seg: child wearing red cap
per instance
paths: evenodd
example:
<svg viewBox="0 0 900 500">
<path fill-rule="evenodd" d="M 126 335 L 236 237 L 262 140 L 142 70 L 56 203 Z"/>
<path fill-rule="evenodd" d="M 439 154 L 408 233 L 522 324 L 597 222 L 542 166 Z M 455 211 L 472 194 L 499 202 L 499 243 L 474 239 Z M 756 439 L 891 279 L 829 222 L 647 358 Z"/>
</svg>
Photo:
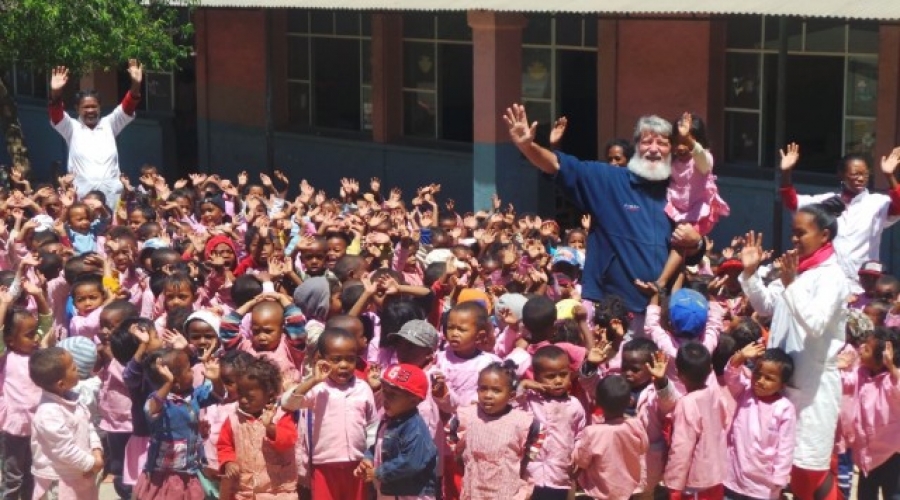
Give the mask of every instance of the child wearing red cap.
<svg viewBox="0 0 900 500">
<path fill-rule="evenodd" d="M 366 452 L 365 457 L 354 473 L 376 483 L 379 499 L 420 500 L 433 500 L 436 493 L 436 476 L 437 450 L 428 427 L 416 408 L 427 396 L 429 383 L 421 368 L 408 364 L 400 364 L 389 367 L 382 376 L 382 385 L 384 417 L 379 425 L 375 445 Z"/>
</svg>

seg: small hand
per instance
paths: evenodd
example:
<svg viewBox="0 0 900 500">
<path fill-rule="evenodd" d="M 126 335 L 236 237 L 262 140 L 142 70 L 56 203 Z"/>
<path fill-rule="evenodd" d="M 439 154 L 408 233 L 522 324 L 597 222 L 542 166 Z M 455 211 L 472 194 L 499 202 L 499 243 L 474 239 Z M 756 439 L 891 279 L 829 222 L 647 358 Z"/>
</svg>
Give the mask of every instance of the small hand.
<svg viewBox="0 0 900 500">
<path fill-rule="evenodd" d="M 148 329 L 139 325 L 135 324 L 130 327 L 129 332 L 142 344 L 147 344 L 150 340 L 150 333 Z"/>
<path fill-rule="evenodd" d="M 666 371 L 669 361 L 667 356 L 661 351 L 656 351 L 653 356 L 653 362 L 645 365 L 654 381 L 655 380 L 660 380 L 666 377 Z"/>
<path fill-rule="evenodd" d="M 780 167 L 782 171 L 789 171 L 794 168 L 799 159 L 800 155 L 799 151 L 800 151 L 799 145 L 795 143 L 789 143 L 786 150 L 783 149 L 779 151 L 781 156 Z"/>
<path fill-rule="evenodd" d="M 550 144 L 554 146 L 560 143 L 566 130 L 567 126 L 567 118 L 564 116 L 562 116 L 556 120 L 551 131 L 549 140 Z"/>
<path fill-rule="evenodd" d="M 164 328 L 160 335 L 162 342 L 177 350 L 182 350 L 188 347 L 189 343 L 185 337 L 177 331 Z"/>
<path fill-rule="evenodd" d="M 651 298 L 659 294 L 659 289 L 655 283 L 642 281 L 643 280 L 635 280 L 634 284 L 637 289 L 646 297 Z"/>
<path fill-rule="evenodd" d="M 437 398 L 441 398 L 445 397 L 448 391 L 446 383 L 446 379 L 444 374 L 440 372 L 434 372 L 431 376 L 432 393 L 433 397 Z"/>
<path fill-rule="evenodd" d="M 584 214 L 581 219 L 581 223 L 582 227 L 585 231 L 589 231 L 591 226 L 592 221 L 591 216 L 590 214 Z"/>
<path fill-rule="evenodd" d="M 170 383 L 174 381 L 174 377 L 169 367 L 164 364 L 162 358 L 156 359 L 155 369 L 165 382 Z"/>
<path fill-rule="evenodd" d="M 318 383 L 324 382 L 329 376 L 333 368 L 331 364 L 325 360 L 318 360 L 314 366 L 313 375 L 314 380 Z"/>
<path fill-rule="evenodd" d="M 382 370 L 380 365 L 376 363 L 373 363 L 368 366 L 367 371 L 367 381 L 369 385 L 373 392 L 377 392 L 381 387 L 382 382 L 381 379 L 381 372 Z"/>
</svg>

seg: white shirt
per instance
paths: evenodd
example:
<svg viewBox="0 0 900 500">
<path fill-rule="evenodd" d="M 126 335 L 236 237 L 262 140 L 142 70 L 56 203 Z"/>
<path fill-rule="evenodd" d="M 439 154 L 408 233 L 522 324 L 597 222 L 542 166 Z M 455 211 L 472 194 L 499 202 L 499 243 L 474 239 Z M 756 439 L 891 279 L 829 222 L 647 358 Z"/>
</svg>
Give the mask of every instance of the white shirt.
<svg viewBox="0 0 900 500">
<path fill-rule="evenodd" d="M 886 194 L 872 193 L 865 189 L 849 201 L 846 210 L 838 217 L 838 230 L 833 243 L 840 265 L 851 284 L 852 292 L 857 294 L 863 291 L 859 284 L 858 272 L 865 262 L 871 260 L 879 260 L 881 237 L 884 229 L 900 220 L 900 216 L 888 216 L 891 200 Z M 836 196 L 836 193 L 825 193 L 817 195 L 797 195 L 798 208 L 823 201 Z"/>
<path fill-rule="evenodd" d="M 842 385 L 837 365 L 837 356 L 845 343 L 845 323 L 844 304 L 850 293 L 850 287 L 835 255 L 821 264 L 799 275 L 791 285 L 785 288 L 779 279 L 766 287 L 757 274 L 747 279 L 740 275 L 739 280 L 754 309 L 761 314 L 772 317 L 768 347 L 780 347 L 793 358 L 795 366 L 793 377 L 786 390 L 786 395 L 795 406 L 798 417 L 796 445 L 793 464 L 806 470 L 820 471 L 829 470 L 840 406 Z"/>
<path fill-rule="evenodd" d="M 93 190 L 95 186 L 112 180 L 119 181 L 120 173 L 116 137 L 136 117 L 127 115 L 120 104 L 108 115 L 100 119 L 97 125 L 92 129 L 87 126 L 79 119 L 72 118 L 67 112 L 59 123 L 51 124 L 54 128 L 66 141 L 68 148 L 68 169 L 75 177 L 76 188 L 81 195 L 82 186 Z"/>
</svg>

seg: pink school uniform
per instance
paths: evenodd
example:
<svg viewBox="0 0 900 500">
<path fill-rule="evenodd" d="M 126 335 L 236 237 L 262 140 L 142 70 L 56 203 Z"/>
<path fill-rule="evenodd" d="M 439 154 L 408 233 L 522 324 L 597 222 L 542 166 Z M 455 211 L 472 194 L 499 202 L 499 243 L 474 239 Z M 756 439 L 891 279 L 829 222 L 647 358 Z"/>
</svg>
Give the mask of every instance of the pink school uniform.
<svg viewBox="0 0 900 500">
<path fill-rule="evenodd" d="M 435 370 L 441 372 L 445 377 L 449 395 L 437 401 L 441 409 L 446 413 L 455 413 L 457 407 L 469 405 L 477 402 L 477 388 L 479 372 L 492 363 L 499 362 L 500 358 L 491 353 L 481 352 L 473 358 L 467 359 L 459 357 L 451 350 L 438 352 L 435 359 Z"/>
<path fill-rule="evenodd" d="M 367 431 L 377 425 L 378 418 L 373 393 L 367 383 L 353 377 L 345 387 L 337 386 L 329 379 L 319 384 L 303 396 L 298 396 L 293 390 L 285 394 L 282 399 L 282 408 L 286 411 L 305 409 L 312 412 L 312 436 L 307 436 L 311 445 L 311 460 L 313 467 L 311 474 L 314 499 L 331 497 L 317 495 L 316 490 L 325 480 L 326 474 L 330 480 L 338 476 L 349 485 L 356 484 L 359 480 L 353 476 L 353 471 L 363 457 L 368 445 L 367 438 Z M 307 425 L 302 420 L 299 425 Z"/>
<path fill-rule="evenodd" d="M 100 415 L 100 422 L 98 427 L 102 430 L 111 433 L 132 433 L 131 412 L 132 402 L 123 378 L 124 367 L 117 360 L 113 359 L 98 372 L 101 383 L 101 387 L 98 404 Z"/>
<path fill-rule="evenodd" d="M 586 494 L 592 498 L 615 499 L 628 499 L 640 485 L 642 474 L 642 459 L 648 448 L 648 440 L 646 430 L 639 419 L 626 418 L 609 422 L 591 425 L 585 429 L 573 453 L 573 463 L 581 470 L 577 481 L 584 489 Z"/>
<path fill-rule="evenodd" d="M 842 422 L 853 456 L 854 463 L 858 466 L 863 474 L 868 475 L 871 471 L 884 463 L 895 454 L 900 452 L 900 443 L 897 438 L 900 433 L 900 384 L 892 378 L 889 370 L 875 375 L 865 368 L 859 367 L 854 370 L 841 372 L 844 394 L 851 394 L 855 396 L 851 419 Z"/>
<path fill-rule="evenodd" d="M 54 318 L 53 325 L 53 331 L 59 339 L 67 338 L 68 333 L 69 322 L 67 318 L 67 304 L 70 293 L 70 286 L 61 275 L 50 279 L 47 283 L 47 295 L 49 304 Z"/>
<path fill-rule="evenodd" d="M 19 354 L 8 350 L 0 359 L 0 432 L 19 437 L 28 437 L 31 432 L 31 423 L 36 409 L 41 399 L 41 389 L 33 383 L 29 375 L 28 365 L 30 357 Z"/>
<path fill-rule="evenodd" d="M 68 335 L 71 337 L 82 336 L 92 340 L 100 333 L 100 318 L 103 308 L 99 307 L 85 316 L 77 314 L 71 318 Z"/>
<path fill-rule="evenodd" d="M 780 394 L 763 400 L 755 396 L 743 367 L 734 367 L 729 363 L 726 369 L 725 378 L 729 390 L 736 400 L 737 407 L 727 439 L 727 474 L 724 486 L 732 491 L 749 497 L 763 499 L 778 499 L 784 486 L 789 483 L 793 460 L 794 439 L 797 420 L 794 404 Z"/>
<path fill-rule="evenodd" d="M 649 492 L 654 490 L 662 479 L 668 450 L 663 430 L 666 416 L 670 414 L 676 405 L 678 395 L 670 382 L 663 390 L 658 391 L 654 385 L 651 383 L 643 389 L 638 398 L 635 409 L 635 413 L 647 432 L 648 440 L 648 449 L 641 462 L 641 477 L 635 493 Z"/>
<path fill-rule="evenodd" d="M 684 492 L 699 492 L 712 488 L 721 487 L 726 477 L 726 443 L 725 426 L 726 420 L 725 409 L 717 386 L 708 386 L 685 395 L 676 403 L 673 413 L 673 424 L 672 439 L 664 474 L 664 481 L 669 490 Z"/>
<path fill-rule="evenodd" d="M 154 297 L 146 278 L 137 269 L 130 269 L 119 275 L 120 288 L 129 292 L 129 301 L 138 308 L 140 317 L 149 319 L 153 319 Z"/>
<path fill-rule="evenodd" d="M 464 465 L 461 500 L 494 500 L 499 498 L 523 500 L 530 495 L 533 486 L 521 477 L 521 463 L 526 454 L 533 456 L 540 450 L 542 435 L 533 439 L 533 444 L 529 446 L 528 437 L 535 419 L 526 412 L 514 408 L 500 415 L 486 415 L 476 404 L 460 408 L 455 418 L 458 425 L 455 430 L 453 420 L 448 426 L 448 439 L 456 454 L 461 457 Z"/>
<path fill-rule="evenodd" d="M 99 437 L 90 422 L 90 416 L 86 407 L 75 399 L 70 400 L 44 391 L 32 423 L 30 431 L 32 437 L 31 448 L 33 457 L 32 472 L 35 477 L 35 489 L 33 498 L 41 498 L 44 492 L 49 490 L 52 482 L 59 481 L 58 500 L 87 500 L 97 498 L 99 492 L 94 477 L 84 475 L 96 464 L 91 450 L 102 449 Z"/>
<path fill-rule="evenodd" d="M 661 308 L 655 305 L 648 305 L 646 312 L 646 318 L 644 326 L 645 333 L 656 343 L 660 350 L 673 360 L 677 357 L 678 348 L 683 341 L 671 335 L 660 324 Z M 696 340 L 700 341 L 709 352 L 713 352 L 718 344 L 718 337 L 723 328 L 724 309 L 717 302 L 710 302 L 708 317 L 703 335 Z M 666 375 L 679 393 L 686 392 L 683 384 L 678 377 L 677 370 L 674 363 L 668 363 Z M 715 375 L 712 371 L 707 381 L 708 386 L 717 385 Z"/>
<path fill-rule="evenodd" d="M 673 158 L 671 164 L 672 170 L 667 193 L 667 203 L 665 211 L 669 218 L 676 222 L 687 222 L 693 224 L 702 235 L 707 235 L 721 218 L 729 215 L 730 209 L 726 202 L 720 196 L 715 182 L 716 178 L 712 173 L 713 160 L 710 154 L 704 150 L 710 169 L 706 174 L 700 173 L 695 167 L 695 162 L 693 158 L 687 161 L 683 161 L 677 158 Z"/>
<path fill-rule="evenodd" d="M 583 405 L 575 398 L 567 395 L 563 398 L 551 398 L 529 391 L 519 401 L 519 407 L 539 421 L 544 429 L 544 441 L 536 457 L 528 463 L 527 470 L 529 480 L 536 486 L 558 489 L 568 489 L 573 486 L 569 474 L 575 444 L 581 437 L 586 425 L 586 417 Z"/>
</svg>

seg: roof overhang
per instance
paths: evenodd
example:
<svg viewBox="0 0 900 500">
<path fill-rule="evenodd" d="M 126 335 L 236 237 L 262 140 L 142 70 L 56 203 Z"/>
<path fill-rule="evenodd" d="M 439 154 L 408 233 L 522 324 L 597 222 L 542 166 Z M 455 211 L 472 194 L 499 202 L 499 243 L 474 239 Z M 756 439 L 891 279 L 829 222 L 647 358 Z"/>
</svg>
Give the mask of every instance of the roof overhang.
<svg viewBox="0 0 900 500">
<path fill-rule="evenodd" d="M 516 12 L 557 12 L 593 14 L 615 16 L 676 16 L 693 15 L 712 16 L 749 14 L 758 15 L 811 17 L 826 17 L 848 19 L 895 21 L 900 20 L 900 0 L 693 0 L 687 4 L 670 0 L 578 0 L 549 4 L 543 0 L 307 0 L 197 0 L 196 6 L 214 8 L 282 8 L 415 11 L 457 11 L 480 10 Z"/>
</svg>

